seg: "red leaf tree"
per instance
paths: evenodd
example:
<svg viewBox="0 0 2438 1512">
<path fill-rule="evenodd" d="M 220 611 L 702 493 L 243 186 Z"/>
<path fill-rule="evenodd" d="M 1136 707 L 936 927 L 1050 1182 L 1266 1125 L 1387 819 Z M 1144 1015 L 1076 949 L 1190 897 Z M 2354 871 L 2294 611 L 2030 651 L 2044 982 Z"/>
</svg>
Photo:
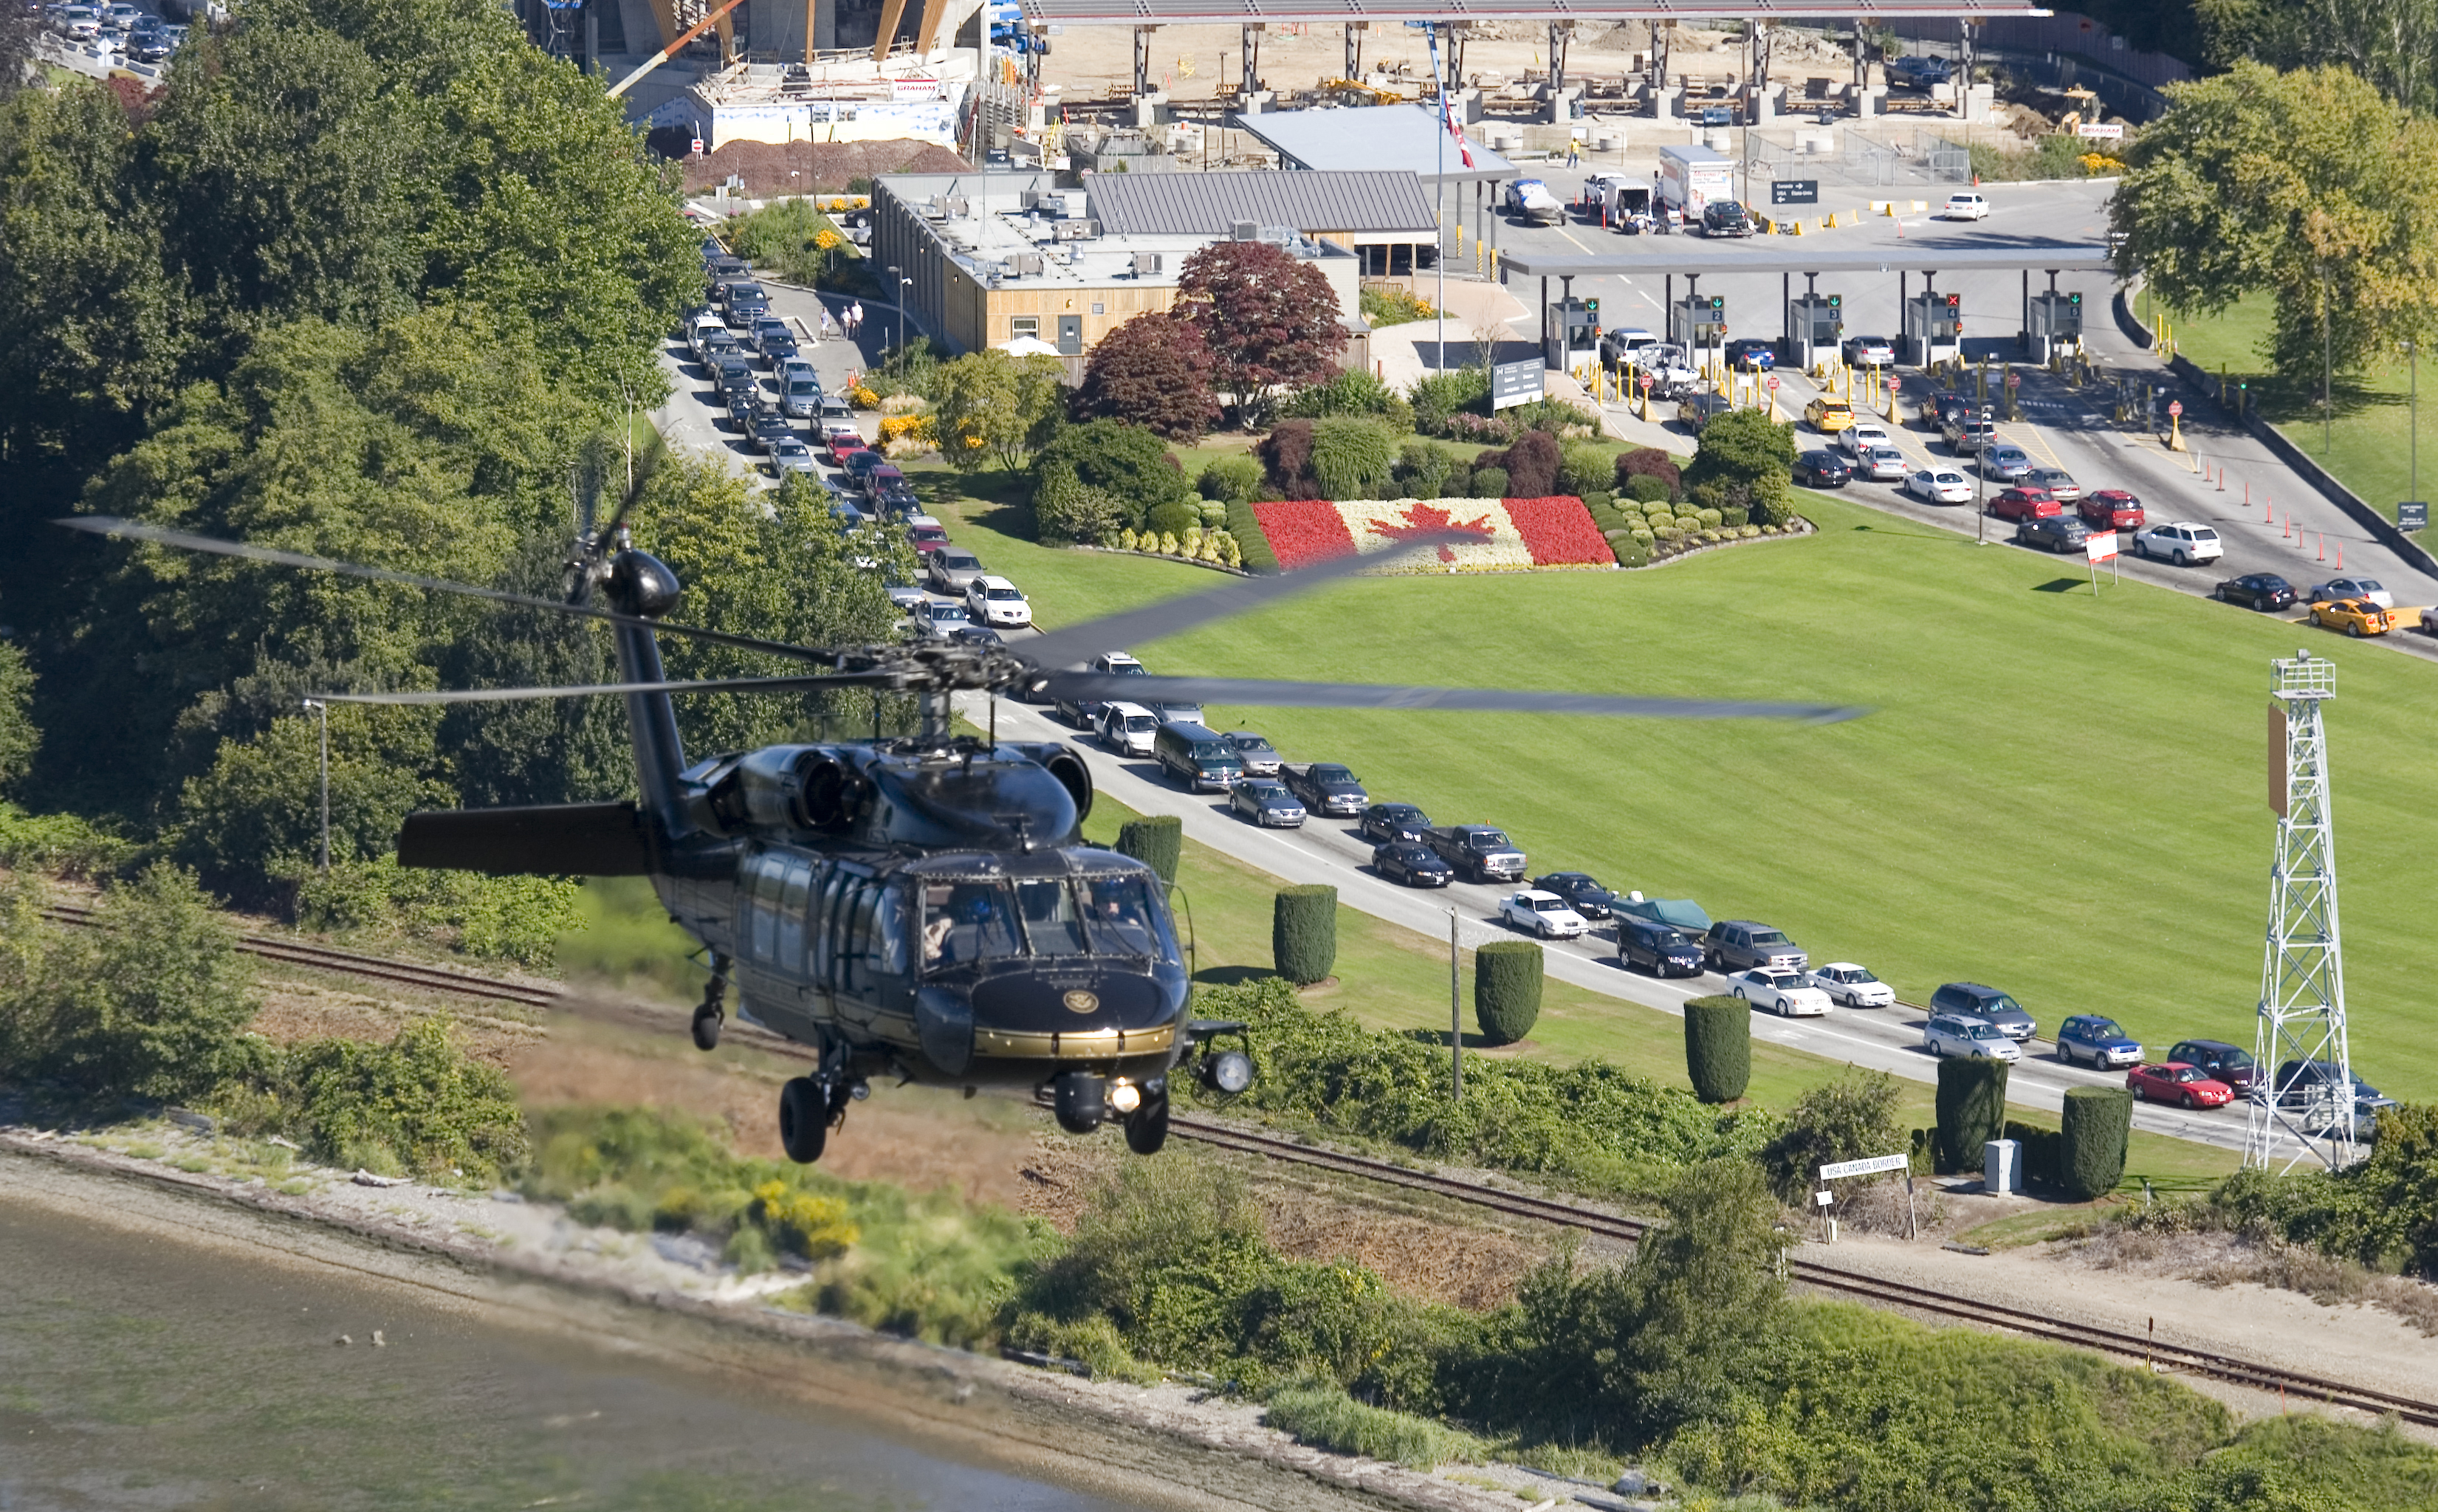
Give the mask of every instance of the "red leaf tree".
<svg viewBox="0 0 2438 1512">
<path fill-rule="evenodd" d="M 1219 417 L 1220 410 L 1210 385 L 1210 357 L 1198 328 L 1189 321 L 1162 312 L 1136 315 L 1114 329 L 1096 345 L 1070 408 L 1079 421 L 1106 417 L 1140 426 L 1168 440 L 1190 443 L 1200 438 Z"/>
<path fill-rule="evenodd" d="M 1259 420 L 1273 388 L 1314 382 L 1327 375 L 1347 339 L 1335 292 L 1318 269 L 1271 243 L 1257 240 L 1214 242 L 1187 257 L 1180 273 L 1178 313 L 1196 327 L 1209 352 L 1210 387 L 1230 401 L 1248 424 Z"/>
</svg>

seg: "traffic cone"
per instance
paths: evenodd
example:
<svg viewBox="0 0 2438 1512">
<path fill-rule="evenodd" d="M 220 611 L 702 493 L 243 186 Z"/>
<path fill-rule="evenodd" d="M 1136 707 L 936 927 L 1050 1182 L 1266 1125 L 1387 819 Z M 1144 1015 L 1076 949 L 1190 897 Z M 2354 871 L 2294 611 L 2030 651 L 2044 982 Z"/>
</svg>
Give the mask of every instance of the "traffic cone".
<svg viewBox="0 0 2438 1512">
<path fill-rule="evenodd" d="M 2317 560 L 2324 562 L 2326 558 L 2324 536 L 2323 532 L 2318 534 L 2318 548 Z"/>
<path fill-rule="evenodd" d="M 2223 465 L 2219 465 L 2217 471 L 2217 491 L 2226 491 Z"/>
<path fill-rule="evenodd" d="M 2281 534 L 2281 538 L 2291 539 L 2293 535 L 2290 517 L 2290 512 L 2287 517 L 2285 526 Z"/>
</svg>

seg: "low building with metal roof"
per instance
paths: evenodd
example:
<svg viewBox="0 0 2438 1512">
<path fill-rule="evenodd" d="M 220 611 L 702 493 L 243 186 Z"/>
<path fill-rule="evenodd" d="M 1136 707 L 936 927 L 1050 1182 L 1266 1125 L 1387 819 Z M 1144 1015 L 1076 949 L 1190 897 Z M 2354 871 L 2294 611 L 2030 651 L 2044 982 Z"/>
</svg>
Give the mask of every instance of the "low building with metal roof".
<svg viewBox="0 0 2438 1512">
<path fill-rule="evenodd" d="M 1107 235 L 1194 236 L 1215 238 L 1262 234 L 1262 228 L 1285 228 L 1307 237 L 1343 247 L 1355 254 L 1360 274 L 1372 277 L 1403 277 L 1429 266 L 1437 216 L 1416 175 L 1400 169 L 1192 173 L 1086 173 L 1081 176 L 1093 214 Z"/>
</svg>

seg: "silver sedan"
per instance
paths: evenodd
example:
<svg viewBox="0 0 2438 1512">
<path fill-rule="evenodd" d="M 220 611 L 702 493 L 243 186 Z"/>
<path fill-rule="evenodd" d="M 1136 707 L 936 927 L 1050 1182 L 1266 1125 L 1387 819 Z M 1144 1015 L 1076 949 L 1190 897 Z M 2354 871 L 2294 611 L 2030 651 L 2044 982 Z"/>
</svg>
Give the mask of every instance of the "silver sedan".
<svg viewBox="0 0 2438 1512">
<path fill-rule="evenodd" d="M 2060 503 L 2072 503 L 2083 498 L 2083 491 L 2076 481 L 2062 468 L 2035 466 L 2026 473 L 2022 481 L 2024 485 L 2046 488 Z"/>
<path fill-rule="evenodd" d="M 1872 446 L 1857 457 L 1854 466 L 1856 472 L 1875 482 L 1901 482 L 1907 477 L 1908 466 L 1902 453 L 1892 446 Z"/>
</svg>

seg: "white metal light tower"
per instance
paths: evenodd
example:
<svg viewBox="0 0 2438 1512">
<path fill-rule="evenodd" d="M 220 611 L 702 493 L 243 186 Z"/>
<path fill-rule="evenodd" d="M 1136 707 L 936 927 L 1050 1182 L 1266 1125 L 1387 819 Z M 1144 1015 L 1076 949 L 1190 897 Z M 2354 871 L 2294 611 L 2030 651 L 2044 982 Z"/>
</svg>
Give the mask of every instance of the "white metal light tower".
<svg viewBox="0 0 2438 1512">
<path fill-rule="evenodd" d="M 2319 1154 L 2334 1169 L 2351 1163 L 2356 1154 L 2354 1097 L 2344 1004 L 2329 771 L 2321 706 L 2334 694 L 2334 665 L 2301 649 L 2293 660 L 2272 660 L 2275 676 L 2269 715 L 2270 800 L 2278 820 L 2244 1163 L 2268 1169 L 2278 1165 L 2284 1141 L 2283 1169 L 2290 1169 L 2306 1152 Z M 2315 1062 L 2332 1069 L 2332 1077 L 2301 1077 L 2283 1091 L 2271 1083 L 2279 1066 L 2290 1062 Z"/>
</svg>

